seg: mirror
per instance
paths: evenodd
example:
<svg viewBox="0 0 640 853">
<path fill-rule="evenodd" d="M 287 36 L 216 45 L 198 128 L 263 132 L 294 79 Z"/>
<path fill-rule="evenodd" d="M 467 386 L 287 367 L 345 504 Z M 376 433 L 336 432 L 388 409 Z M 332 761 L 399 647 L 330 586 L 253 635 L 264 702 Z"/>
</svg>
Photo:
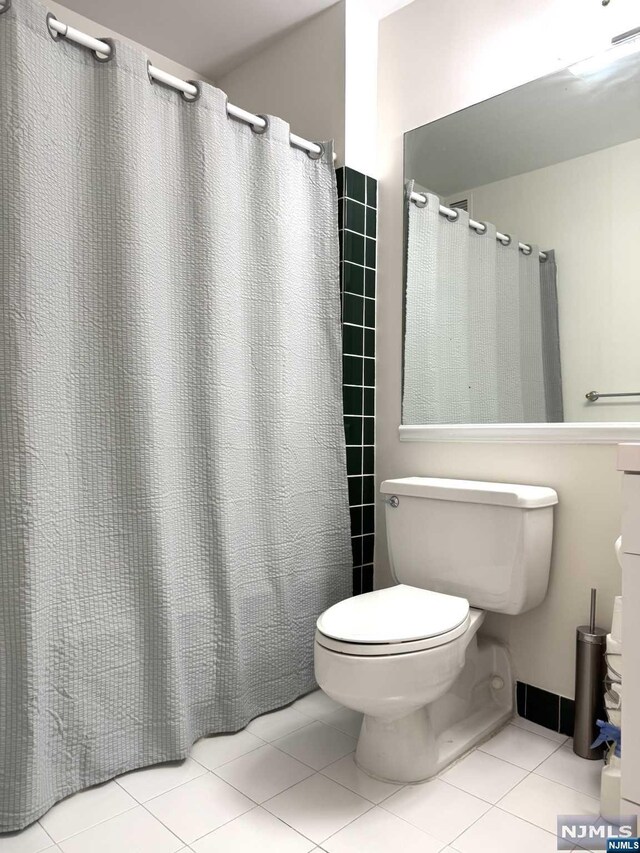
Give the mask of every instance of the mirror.
<svg viewBox="0 0 640 853">
<path fill-rule="evenodd" d="M 494 424 L 640 421 L 640 44 L 627 41 L 600 55 L 405 133 L 406 251 L 403 388 L 403 424 Z"/>
</svg>

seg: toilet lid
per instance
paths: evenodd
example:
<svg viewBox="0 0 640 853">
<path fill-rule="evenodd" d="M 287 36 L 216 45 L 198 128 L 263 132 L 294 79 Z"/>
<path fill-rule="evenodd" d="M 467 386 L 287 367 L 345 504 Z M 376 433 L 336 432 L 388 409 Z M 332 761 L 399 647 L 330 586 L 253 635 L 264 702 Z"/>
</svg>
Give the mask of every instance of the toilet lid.
<svg viewBox="0 0 640 853">
<path fill-rule="evenodd" d="M 390 588 L 367 593 L 344 600 L 325 611 L 317 621 L 317 629 L 323 635 L 344 642 L 367 644 L 401 643 L 433 637 L 450 632 L 466 621 L 469 613 L 469 604 L 466 599 L 401 584 Z"/>
</svg>

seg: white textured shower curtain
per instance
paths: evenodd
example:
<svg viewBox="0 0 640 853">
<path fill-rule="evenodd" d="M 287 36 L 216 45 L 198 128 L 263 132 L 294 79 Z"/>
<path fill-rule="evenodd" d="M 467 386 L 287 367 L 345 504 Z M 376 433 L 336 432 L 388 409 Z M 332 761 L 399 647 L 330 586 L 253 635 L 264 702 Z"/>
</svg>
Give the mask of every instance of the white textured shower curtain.
<svg viewBox="0 0 640 853">
<path fill-rule="evenodd" d="M 97 62 L 89 50 L 48 36 L 44 8 L 27 0 L 14 0 L 0 22 L 0 831 L 22 828 L 67 794 L 136 767 L 185 756 L 196 737 L 233 729 L 313 688 L 313 623 L 323 609 L 350 593 L 349 514 L 342 424 L 337 220 L 331 145 L 319 161 L 290 146 L 287 124 L 274 118 L 262 136 L 226 116 L 224 93 L 205 85 L 199 100 L 187 104 L 176 91 L 149 83 L 145 57 L 121 43 L 108 63 Z"/>
<path fill-rule="evenodd" d="M 409 201 L 406 277 L 403 424 L 527 423 L 563 420 L 554 253 L 549 252 L 548 269 L 540 262 L 538 247 L 534 245 L 529 255 L 519 250 L 515 235 L 508 246 L 496 240 L 496 227 L 488 222 L 482 235 L 469 226 L 469 214 L 460 209 L 454 222 L 439 213 L 440 198 L 427 192 L 428 203 L 422 208 Z"/>
</svg>

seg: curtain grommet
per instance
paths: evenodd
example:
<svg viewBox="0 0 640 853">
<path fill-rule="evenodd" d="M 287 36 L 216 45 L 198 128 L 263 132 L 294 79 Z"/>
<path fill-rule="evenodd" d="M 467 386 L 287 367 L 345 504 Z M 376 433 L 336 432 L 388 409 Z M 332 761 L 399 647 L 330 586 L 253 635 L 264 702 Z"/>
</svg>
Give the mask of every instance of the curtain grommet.
<svg viewBox="0 0 640 853">
<path fill-rule="evenodd" d="M 416 199 L 418 198 L 412 199 L 417 208 L 425 208 L 428 204 L 428 196 L 426 195 L 422 195 L 421 200 Z"/>
<path fill-rule="evenodd" d="M 453 222 L 457 221 L 459 217 L 459 211 L 455 210 L 450 211 L 452 212 L 446 214 L 446 219 L 447 217 L 448 221 Z"/>
<path fill-rule="evenodd" d="M 325 150 L 323 143 L 314 143 L 317 144 L 320 150 L 317 153 L 312 151 L 307 150 L 306 153 L 310 160 L 320 160 L 324 156 Z"/>
<path fill-rule="evenodd" d="M 11 0 L 3 0 L 3 4 L 0 8 L 0 15 L 8 11 L 11 7 Z"/>
<path fill-rule="evenodd" d="M 106 37 L 98 39 L 104 42 L 109 45 L 110 49 L 109 54 L 103 54 L 98 51 L 91 51 L 94 58 L 97 62 L 104 63 L 111 61 L 114 57 L 116 52 L 116 48 L 115 43 L 112 38 Z"/>
<path fill-rule="evenodd" d="M 511 244 L 512 240 L 511 236 L 507 234 L 505 234 L 498 238 L 503 246 L 508 246 Z"/>
<path fill-rule="evenodd" d="M 488 229 L 486 223 L 482 222 L 480 222 L 477 226 L 473 226 L 476 233 L 480 236 L 482 236 L 486 234 Z"/>
<path fill-rule="evenodd" d="M 521 248 L 522 253 L 526 256 L 528 256 L 532 254 L 532 246 L 530 245 L 524 244 Z"/>
<path fill-rule="evenodd" d="M 50 12 L 48 12 L 45 19 L 46 23 L 46 27 L 49 34 L 51 38 L 55 41 L 59 40 L 61 36 L 57 31 L 51 28 L 50 23 L 52 20 L 56 21 L 58 20 L 54 14 Z"/>
<path fill-rule="evenodd" d="M 195 95 L 191 95 L 183 91 L 180 91 L 180 95 L 183 100 L 188 103 L 193 103 L 199 100 L 201 96 L 202 92 L 202 88 L 200 82 L 195 80 L 187 80 L 186 82 L 191 85 L 195 87 L 197 91 Z"/>
<path fill-rule="evenodd" d="M 252 132 L 257 135 L 264 135 L 269 129 L 270 124 L 268 116 L 263 114 L 256 114 L 258 118 L 263 119 L 265 123 L 264 127 L 260 127 L 253 124 L 249 125 Z"/>
<path fill-rule="evenodd" d="M 151 85 L 155 85 L 155 81 L 151 74 L 150 69 L 152 66 L 151 60 L 147 60 L 146 65 L 146 69 L 147 75 L 149 82 Z"/>
</svg>

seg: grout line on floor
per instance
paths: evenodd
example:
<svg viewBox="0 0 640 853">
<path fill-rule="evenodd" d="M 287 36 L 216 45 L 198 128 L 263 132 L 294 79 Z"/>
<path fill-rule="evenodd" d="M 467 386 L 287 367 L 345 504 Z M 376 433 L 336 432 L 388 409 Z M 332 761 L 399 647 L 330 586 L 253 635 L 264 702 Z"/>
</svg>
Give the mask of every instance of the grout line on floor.
<svg viewBox="0 0 640 853">
<path fill-rule="evenodd" d="M 197 836 L 196 838 L 189 842 L 187 842 L 182 838 L 163 821 L 160 817 L 149 810 L 144 803 L 140 804 L 150 815 L 162 824 L 173 836 L 190 850 L 191 849 L 189 845 L 201 839 L 207 835 L 221 828 L 225 825 L 240 817 L 244 814 L 248 814 L 257 804 L 254 803 L 254 807 L 249 809 L 241 814 L 227 820 L 222 823 L 214 829 L 209 830 L 201 835 Z M 180 849 L 177 853 L 181 853 Z M 182 784 L 188 784 L 187 782 Z M 151 803 L 151 800 L 147 801 Z M 200 778 L 205 778 L 203 777 L 197 777 Z"/>
</svg>

